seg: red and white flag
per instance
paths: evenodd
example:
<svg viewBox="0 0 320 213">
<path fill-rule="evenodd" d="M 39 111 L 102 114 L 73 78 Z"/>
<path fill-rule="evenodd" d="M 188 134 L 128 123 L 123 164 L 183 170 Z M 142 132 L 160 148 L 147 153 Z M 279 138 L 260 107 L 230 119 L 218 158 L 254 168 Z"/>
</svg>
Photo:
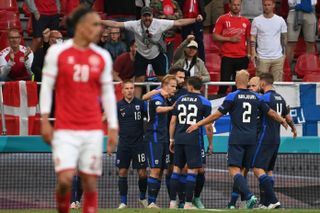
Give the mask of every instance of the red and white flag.
<svg viewBox="0 0 320 213">
<path fill-rule="evenodd" d="M 1 107 L 1 114 L 2 112 L 2 108 L 4 112 L 5 126 L 7 135 L 40 135 L 40 118 L 38 102 L 38 97 L 37 86 L 36 82 L 28 81 L 16 81 L 14 82 L 6 82 L 2 87 L 2 91 L 1 96 L 3 103 L 3 108 Z M 3 116 L 1 116 L 1 121 L 0 123 L 1 129 L 3 132 L 2 120 Z"/>
</svg>

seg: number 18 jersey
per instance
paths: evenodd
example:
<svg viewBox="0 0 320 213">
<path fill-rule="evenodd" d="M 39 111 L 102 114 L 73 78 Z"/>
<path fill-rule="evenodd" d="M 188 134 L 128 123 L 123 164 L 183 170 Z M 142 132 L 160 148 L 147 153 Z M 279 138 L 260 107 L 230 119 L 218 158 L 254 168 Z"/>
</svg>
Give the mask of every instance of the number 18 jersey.
<svg viewBox="0 0 320 213">
<path fill-rule="evenodd" d="M 177 102 L 174 110 L 173 115 L 177 117 L 177 120 L 175 132 L 175 143 L 177 144 L 198 145 L 203 143 L 203 128 L 199 128 L 198 130 L 191 133 L 186 133 L 187 128 L 191 125 L 195 124 L 204 118 L 211 114 L 211 103 L 205 98 L 199 94 L 195 93 L 189 93 L 180 97 Z"/>
</svg>

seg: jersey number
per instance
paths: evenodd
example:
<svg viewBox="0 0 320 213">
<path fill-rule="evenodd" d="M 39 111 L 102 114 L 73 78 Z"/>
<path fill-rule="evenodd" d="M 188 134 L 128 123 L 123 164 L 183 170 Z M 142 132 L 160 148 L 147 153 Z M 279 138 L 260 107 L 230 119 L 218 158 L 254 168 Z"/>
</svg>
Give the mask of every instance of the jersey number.
<svg viewBox="0 0 320 213">
<path fill-rule="evenodd" d="M 197 106 L 193 104 L 189 104 L 188 107 L 188 111 L 187 108 L 185 105 L 178 105 L 178 111 L 183 110 L 179 113 L 178 117 L 179 123 L 182 124 L 186 124 L 191 125 L 196 124 L 196 119 L 198 111 L 198 110 Z"/>
<path fill-rule="evenodd" d="M 145 154 L 141 153 L 143 154 L 138 154 L 138 162 L 141 163 L 145 162 L 146 161 Z"/>
<path fill-rule="evenodd" d="M 135 121 L 136 120 L 141 120 L 141 112 L 134 112 Z"/>
<path fill-rule="evenodd" d="M 84 65 L 76 64 L 75 64 L 73 68 L 74 68 L 73 79 L 76 82 L 87 82 L 89 79 L 89 66 L 85 64 Z"/>
<path fill-rule="evenodd" d="M 282 103 L 277 103 L 276 106 L 276 110 L 277 114 L 281 116 L 282 114 Z"/>
<path fill-rule="evenodd" d="M 243 108 L 245 111 L 243 113 L 242 119 L 243 123 L 250 123 L 251 119 L 251 114 L 252 108 L 251 104 L 247 102 L 243 102 Z"/>
</svg>

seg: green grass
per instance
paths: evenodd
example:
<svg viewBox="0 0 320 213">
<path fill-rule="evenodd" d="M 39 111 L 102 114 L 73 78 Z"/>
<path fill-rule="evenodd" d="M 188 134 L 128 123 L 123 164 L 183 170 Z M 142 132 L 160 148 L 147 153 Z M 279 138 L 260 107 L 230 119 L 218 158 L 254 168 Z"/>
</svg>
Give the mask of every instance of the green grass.
<svg viewBox="0 0 320 213">
<path fill-rule="evenodd" d="M 268 210 L 260 210 L 256 209 L 252 210 L 230 210 L 218 209 L 196 210 L 180 210 L 160 209 L 161 210 L 153 209 L 125 209 L 121 210 L 113 209 L 101 209 L 97 212 L 102 213 L 181 213 L 185 212 L 198 213 L 215 212 L 231 213 L 248 213 L 252 212 L 261 213 L 267 212 L 278 213 L 305 213 L 303 212 L 310 213 L 319 213 L 320 211 L 320 210 L 290 209 Z M 56 211 L 54 210 L 0 210 L 0 213 L 56 213 Z M 69 213 L 81 213 L 81 210 L 73 210 Z"/>
</svg>

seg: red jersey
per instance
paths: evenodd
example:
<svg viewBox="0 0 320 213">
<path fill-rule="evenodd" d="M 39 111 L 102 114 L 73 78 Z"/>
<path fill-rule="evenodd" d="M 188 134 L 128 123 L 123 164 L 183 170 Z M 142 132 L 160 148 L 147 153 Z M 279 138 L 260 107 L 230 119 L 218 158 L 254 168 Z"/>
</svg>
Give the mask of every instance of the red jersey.
<svg viewBox="0 0 320 213">
<path fill-rule="evenodd" d="M 1 73 L 3 77 L 7 78 L 7 80 L 16 80 L 14 81 L 23 80 L 30 80 L 31 78 L 31 67 L 33 59 L 34 56 L 32 52 L 28 55 L 28 59 L 25 61 L 24 55 L 27 50 L 28 49 L 24 46 L 20 45 L 19 47 L 19 51 L 17 51 L 14 55 L 14 60 L 13 62 L 9 61 L 10 57 L 10 52 L 11 48 L 9 47 L 6 48 L 0 52 L 0 65 Z"/>
<path fill-rule="evenodd" d="M 101 107 L 99 99 L 102 93 L 102 84 L 109 84 L 113 89 L 112 82 L 112 60 L 109 53 L 96 45 L 92 44 L 84 50 L 75 48 L 73 44 L 73 40 L 69 40 L 61 44 L 50 47 L 46 56 L 43 71 L 43 75 L 48 76 L 55 79 L 55 114 L 56 120 L 55 125 L 55 129 L 79 130 L 93 130 L 102 129 L 102 118 Z M 48 113 L 49 106 L 41 102 L 41 114 Z M 112 104 L 113 99 L 110 96 L 110 102 L 107 104 Z"/>
<path fill-rule="evenodd" d="M 227 14 L 220 16 L 216 22 L 215 28 L 214 28 L 213 32 L 217 34 L 221 35 L 225 37 L 230 37 L 238 35 L 241 37 L 241 41 L 239 43 L 225 42 L 222 43 L 221 48 L 222 56 L 224 56 L 234 58 L 238 58 L 247 56 L 247 41 L 250 37 L 250 21 L 246 18 L 242 16 L 234 16 L 230 13 L 227 13 Z"/>
<path fill-rule="evenodd" d="M 118 56 L 115 61 L 113 67 L 115 71 L 119 73 L 119 77 L 123 80 L 131 79 L 134 75 L 134 62 L 131 60 L 129 51 Z"/>
<path fill-rule="evenodd" d="M 58 14 L 57 1 L 58 0 L 34 0 L 38 11 L 39 11 L 40 15 L 56 15 Z"/>
</svg>

